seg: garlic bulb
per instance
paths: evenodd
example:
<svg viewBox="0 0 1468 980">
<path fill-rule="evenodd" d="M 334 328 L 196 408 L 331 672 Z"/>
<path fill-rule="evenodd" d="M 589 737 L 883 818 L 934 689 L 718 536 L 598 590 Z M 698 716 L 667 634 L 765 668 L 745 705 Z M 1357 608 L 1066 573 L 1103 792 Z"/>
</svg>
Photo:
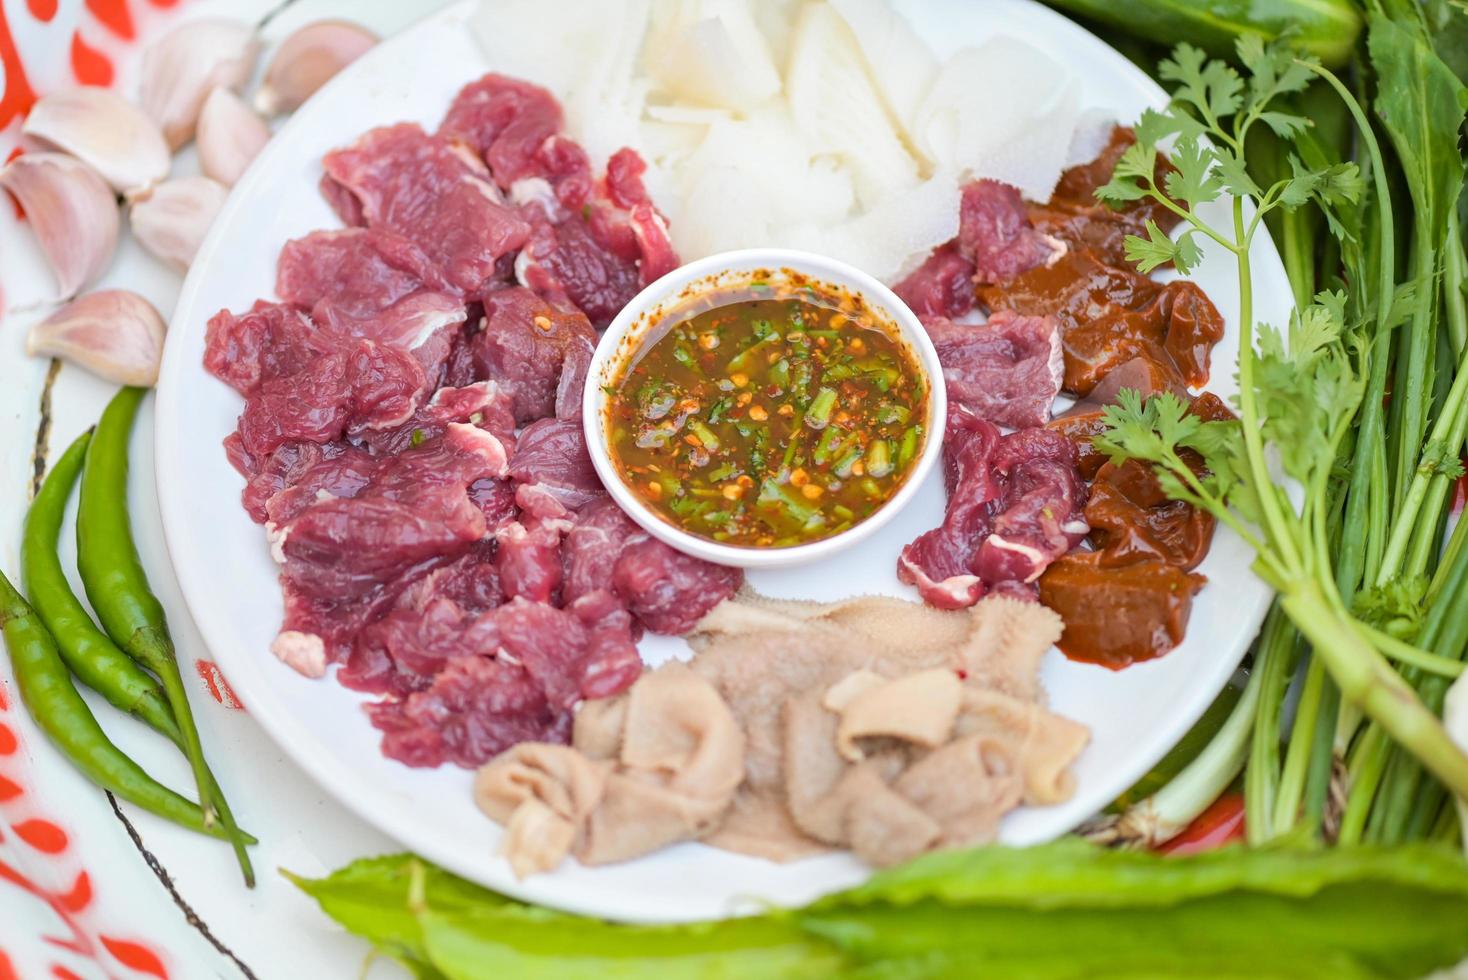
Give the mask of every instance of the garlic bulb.
<svg viewBox="0 0 1468 980">
<path fill-rule="evenodd" d="M 377 36 L 358 24 L 340 20 L 322 20 L 302 26 L 283 41 L 269 63 L 261 86 L 254 99 L 255 109 L 268 116 L 293 111 L 335 74 L 378 42 Z"/>
<path fill-rule="evenodd" d="M 198 120 L 196 142 L 201 168 L 205 175 L 226 186 L 232 186 L 271 137 L 270 130 L 265 121 L 241 99 L 227 88 L 220 87 L 212 90 L 205 102 Z"/>
<path fill-rule="evenodd" d="M 167 177 L 171 162 L 169 149 L 158 126 L 141 110 L 110 90 L 94 87 L 82 87 L 46 95 L 36 102 L 23 124 L 23 132 L 78 158 L 91 167 L 116 190 L 126 194 L 141 190 Z"/>
<path fill-rule="evenodd" d="M 0 171 L 0 186 L 12 193 L 20 203 L 57 280 L 61 299 L 67 299 L 98 277 L 108 266 L 116 249 L 120 224 L 117 198 L 104 180 L 83 162 L 61 153 L 39 152 L 19 155 Z"/>
<path fill-rule="evenodd" d="M 133 234 L 147 250 L 179 272 L 186 272 L 197 250 L 228 194 L 226 187 L 207 177 L 193 176 L 165 181 L 134 201 L 130 210 L 130 221 Z"/>
<path fill-rule="evenodd" d="M 239 90 L 251 76 L 258 54 L 258 42 L 251 26 L 242 22 L 222 19 L 204 19 L 183 23 L 154 44 L 144 53 L 140 96 L 141 108 L 160 125 L 171 149 L 177 150 L 194 136 L 199 113 L 209 92 L 218 86 Z"/>
<path fill-rule="evenodd" d="M 104 290 L 77 298 L 31 329 L 27 341 L 27 353 L 33 356 L 52 356 L 64 358 L 105 379 L 119 384 L 150 387 L 156 383 L 162 354 L 166 325 L 157 310 L 144 298 L 128 290 Z"/>
</svg>

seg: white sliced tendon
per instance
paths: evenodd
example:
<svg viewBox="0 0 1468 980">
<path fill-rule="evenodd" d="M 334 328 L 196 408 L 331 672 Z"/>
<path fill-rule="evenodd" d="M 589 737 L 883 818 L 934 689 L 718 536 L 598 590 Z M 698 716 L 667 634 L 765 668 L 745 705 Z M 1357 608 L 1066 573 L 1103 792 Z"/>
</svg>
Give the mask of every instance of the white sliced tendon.
<svg viewBox="0 0 1468 980">
<path fill-rule="evenodd" d="M 783 69 L 788 60 L 797 13 L 806 0 L 758 0 L 752 4 L 754 21 L 769 46 L 774 63 Z"/>
<path fill-rule="evenodd" d="M 650 46 L 643 59 L 662 92 L 695 104 L 747 111 L 779 94 L 782 82 L 765 38 L 759 33 L 746 4 L 708 1 L 700 5 L 705 16 L 666 31 L 667 40 Z"/>
<path fill-rule="evenodd" d="M 470 30 L 496 72 L 531 81 L 548 89 L 560 99 L 566 100 L 585 73 L 585 68 L 601 48 L 604 11 L 622 4 L 597 0 L 564 0 L 559 4 L 556 30 L 548 31 L 544 0 L 482 0 L 468 21 Z"/>
<path fill-rule="evenodd" d="M 834 160 L 813 157 L 798 128 L 781 105 L 748 119 L 727 121 L 710 126 L 701 146 L 685 163 L 690 174 L 714 167 L 728 167 L 744 172 L 761 192 L 759 207 L 774 226 L 789 225 L 805 220 L 826 223 L 843 220 L 850 212 L 854 202 L 850 173 L 836 166 Z"/>
<path fill-rule="evenodd" d="M 704 169 L 693 176 L 668 215 L 670 232 L 674 245 L 684 260 L 747 246 L 753 243 L 770 244 L 773 232 L 760 187 L 748 172 L 725 166 Z"/>
<path fill-rule="evenodd" d="M 918 183 L 920 166 L 906 148 L 869 75 L 851 30 L 828 5 L 811 3 L 800 12 L 786 75 L 786 90 L 793 119 L 817 150 L 837 154 L 852 171 L 858 196 L 864 207 L 871 207 L 898 190 Z"/>
<path fill-rule="evenodd" d="M 960 50 L 944 65 L 911 125 L 920 151 L 940 165 L 1013 184 L 1032 200 L 1048 201 L 1067 159 L 1080 110 L 1078 89 L 1069 72 L 1040 51 L 1019 39 L 1000 35 L 979 47 Z"/>
<path fill-rule="evenodd" d="M 897 194 L 861 215 L 835 225 L 803 224 L 795 229 L 791 244 L 845 261 L 888 283 L 895 282 L 921 262 L 932 249 L 952 239 L 958 231 L 960 183 L 954 171 L 944 170 L 909 190 Z"/>
<path fill-rule="evenodd" d="M 889 111 L 901 126 L 912 119 L 938 72 L 939 64 L 933 53 L 912 29 L 906 18 L 896 12 L 887 0 L 830 0 L 831 5 L 850 28 L 861 50 L 870 75 L 880 92 Z"/>
<path fill-rule="evenodd" d="M 1115 114 L 1108 110 L 1096 107 L 1084 109 L 1078 116 L 1064 162 L 1066 168 L 1094 161 L 1107 145 L 1116 123 Z"/>
<path fill-rule="evenodd" d="M 1013 183 L 1028 199 L 1047 200 L 1063 168 L 1094 157 L 1110 133 L 1106 114 L 1080 111 L 1080 91 L 1067 68 L 1029 44 L 1003 34 L 941 62 L 888 0 L 562 0 L 548 32 L 545 0 L 483 0 L 470 24 L 496 70 L 544 85 L 563 102 L 569 134 L 582 143 L 596 168 L 622 146 L 634 146 L 649 164 L 644 183 L 668 218 L 672 240 L 684 261 L 733 248 L 783 245 L 805 248 L 845 260 L 891 283 L 956 234 L 961 183 L 977 176 Z"/>
</svg>

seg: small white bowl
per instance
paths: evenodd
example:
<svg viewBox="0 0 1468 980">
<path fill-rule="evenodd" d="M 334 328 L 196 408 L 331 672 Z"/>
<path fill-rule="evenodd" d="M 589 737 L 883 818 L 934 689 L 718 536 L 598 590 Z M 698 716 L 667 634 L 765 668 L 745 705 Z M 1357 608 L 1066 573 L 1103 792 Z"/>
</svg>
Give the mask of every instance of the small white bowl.
<svg viewBox="0 0 1468 980">
<path fill-rule="evenodd" d="M 597 473 L 614 499 L 632 519 L 656 538 L 683 552 L 724 565 L 752 568 L 786 566 L 826 557 L 869 537 L 905 506 L 940 458 L 947 406 L 942 369 L 932 343 L 918 319 L 894 293 L 876 279 L 847 264 L 812 253 L 780 249 L 747 249 L 716 254 L 680 267 L 643 289 L 608 326 L 594 353 L 585 387 L 582 415 L 587 445 Z M 928 407 L 923 448 L 905 482 L 891 498 L 864 521 L 838 534 L 805 544 L 776 548 L 761 548 L 723 544 L 682 530 L 648 507 L 625 483 L 608 451 L 607 413 L 609 397 L 604 388 L 614 383 L 621 367 L 664 334 L 658 329 L 667 314 L 712 290 L 734 288 L 757 279 L 779 281 L 790 273 L 858 295 L 872 314 L 886 319 L 909 348 L 923 371 L 928 390 Z"/>
</svg>

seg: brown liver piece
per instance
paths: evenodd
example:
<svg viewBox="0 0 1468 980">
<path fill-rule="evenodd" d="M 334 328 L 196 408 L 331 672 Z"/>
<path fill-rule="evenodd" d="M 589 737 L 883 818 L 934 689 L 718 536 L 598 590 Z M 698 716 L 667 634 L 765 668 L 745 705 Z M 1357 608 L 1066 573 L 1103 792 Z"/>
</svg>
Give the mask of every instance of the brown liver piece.
<svg viewBox="0 0 1468 980">
<path fill-rule="evenodd" d="M 1074 552 L 1053 563 L 1039 580 L 1041 602 L 1061 615 L 1066 627 L 1058 646 L 1069 658 L 1118 669 L 1165 654 L 1183 640 L 1191 609 L 1192 598 L 1207 580 L 1162 561 L 1148 560 L 1117 567 L 1102 567 L 1099 552 Z"/>
<path fill-rule="evenodd" d="M 1091 541 L 1098 548 L 1099 562 L 1104 567 L 1114 567 L 1140 561 L 1159 560 L 1188 571 L 1196 567 L 1206 556 L 1215 529 L 1215 518 L 1185 502 L 1168 499 L 1148 464 L 1129 460 L 1119 465 L 1108 461 L 1097 473 L 1084 514 L 1092 528 Z"/>
<path fill-rule="evenodd" d="M 1177 224 L 1177 216 L 1159 203 L 1132 202 L 1117 210 L 1096 200 L 1094 190 L 1109 179 L 1118 159 L 1135 140 L 1131 130 L 1117 126 L 1098 159 L 1065 171 L 1049 203 L 1028 205 L 1028 219 L 1037 230 L 1060 240 L 1066 250 L 1057 258 L 999 284 L 980 286 L 977 300 L 988 310 L 1009 309 L 1028 315 L 1051 314 L 1060 321 L 1065 363 L 1064 391 L 1084 397 L 1109 371 L 1140 355 L 1174 368 L 1177 376 L 1188 385 L 1200 386 L 1207 381 L 1210 351 L 1223 335 L 1223 320 L 1214 306 L 1196 286 L 1185 281 L 1164 285 L 1138 273 L 1125 257 L 1125 237 L 1145 234 L 1148 220 L 1166 232 Z M 1155 174 L 1160 186 L 1171 166 L 1159 155 Z"/>
</svg>

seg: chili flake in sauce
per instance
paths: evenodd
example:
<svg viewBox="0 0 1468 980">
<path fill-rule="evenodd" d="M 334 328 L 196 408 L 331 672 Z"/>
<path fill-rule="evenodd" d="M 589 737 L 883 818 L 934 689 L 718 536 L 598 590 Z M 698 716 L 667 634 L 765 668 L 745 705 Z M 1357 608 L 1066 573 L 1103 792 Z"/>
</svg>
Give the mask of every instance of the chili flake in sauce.
<svg viewBox="0 0 1468 980">
<path fill-rule="evenodd" d="M 922 452 L 927 424 L 928 390 L 916 358 L 892 327 L 872 316 L 858 300 L 809 285 L 789 290 L 756 284 L 749 289 L 719 293 L 679 320 L 624 370 L 618 382 L 607 387 L 610 455 L 625 483 L 662 518 L 688 532 L 723 543 L 749 547 L 786 547 L 826 538 L 853 527 L 880 509 L 903 485 Z"/>
</svg>

